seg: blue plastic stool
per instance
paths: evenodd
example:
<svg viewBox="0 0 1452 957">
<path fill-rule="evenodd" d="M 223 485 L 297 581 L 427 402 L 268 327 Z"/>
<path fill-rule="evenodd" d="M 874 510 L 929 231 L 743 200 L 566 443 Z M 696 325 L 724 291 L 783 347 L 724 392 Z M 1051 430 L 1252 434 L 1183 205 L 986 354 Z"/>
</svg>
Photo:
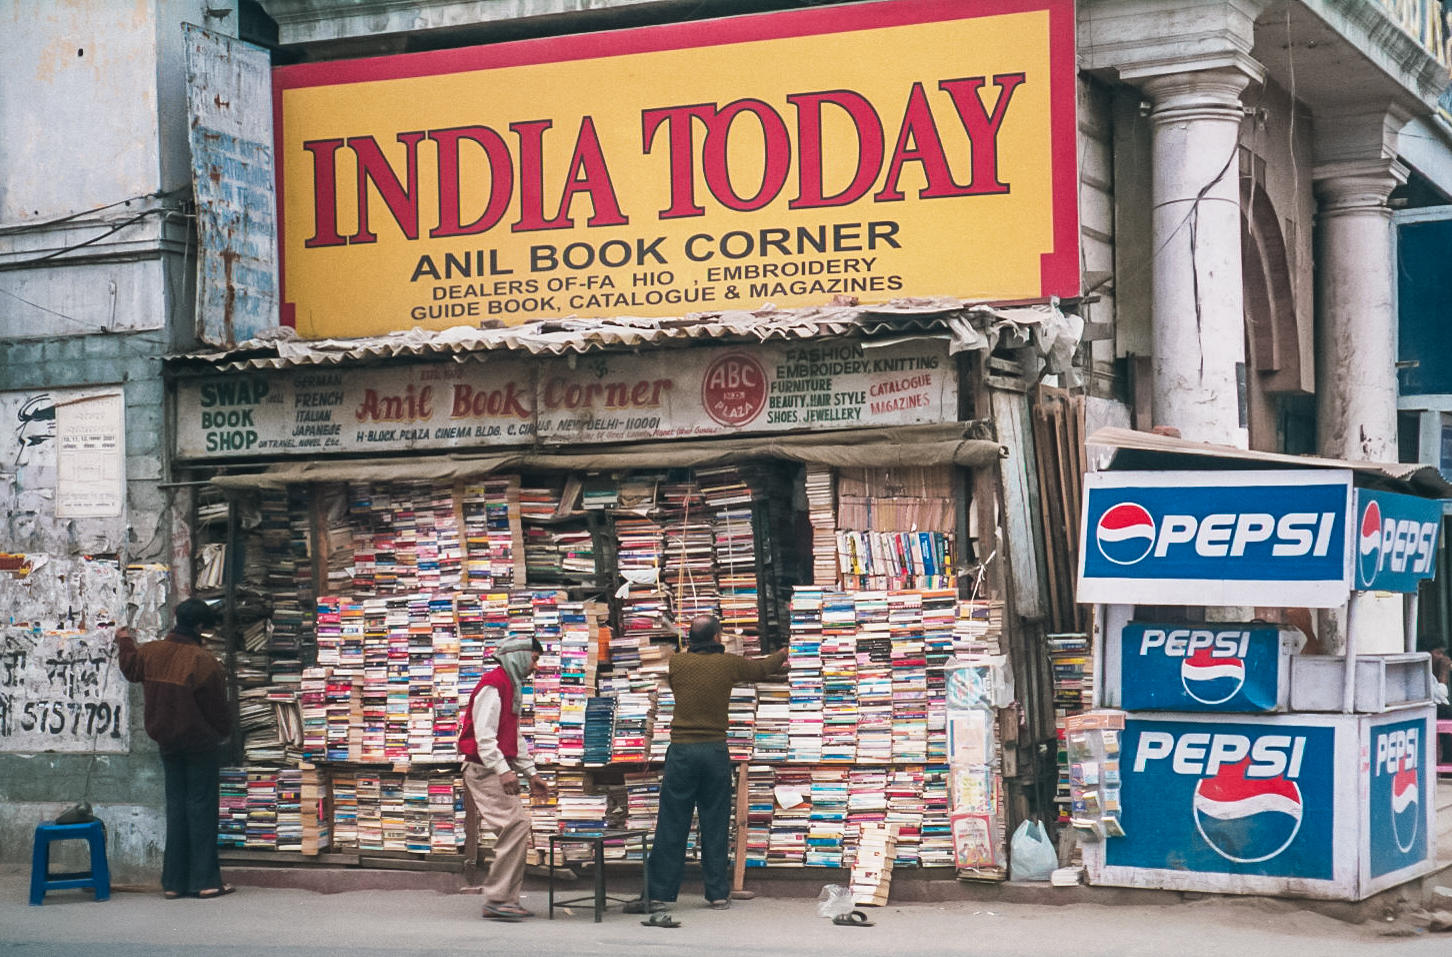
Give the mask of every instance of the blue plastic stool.
<svg viewBox="0 0 1452 957">
<path fill-rule="evenodd" d="M 105 845 L 105 829 L 100 819 L 84 823 L 63 825 L 50 822 L 39 824 L 35 829 L 29 903 L 32 907 L 41 905 L 47 891 L 51 890 L 89 887 L 94 890 L 96 901 L 106 901 L 110 894 L 110 878 Z M 86 840 L 89 844 L 91 869 L 83 872 L 49 873 L 50 843 L 65 840 Z"/>
</svg>

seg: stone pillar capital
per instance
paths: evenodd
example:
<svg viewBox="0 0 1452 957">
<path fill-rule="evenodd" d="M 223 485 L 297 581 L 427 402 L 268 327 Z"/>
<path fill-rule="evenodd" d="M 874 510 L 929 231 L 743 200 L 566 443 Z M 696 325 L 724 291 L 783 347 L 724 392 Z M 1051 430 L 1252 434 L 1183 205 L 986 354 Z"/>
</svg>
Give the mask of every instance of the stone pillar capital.
<svg viewBox="0 0 1452 957">
<path fill-rule="evenodd" d="M 1248 68 L 1248 64 L 1239 62 L 1166 73 L 1132 74 L 1124 78 L 1138 83 L 1141 90 L 1152 102 L 1150 121 L 1156 124 L 1193 121 L 1202 119 L 1239 122 L 1243 115 L 1241 95 L 1250 84 L 1260 79 L 1260 70 Z"/>
<path fill-rule="evenodd" d="M 1313 187 L 1318 200 L 1318 215 L 1322 218 L 1335 215 L 1353 213 L 1376 213 L 1390 217 L 1387 200 L 1396 187 L 1405 182 L 1409 172 L 1406 166 L 1394 158 L 1378 158 L 1356 161 L 1344 161 L 1318 164 L 1313 170 Z"/>
</svg>

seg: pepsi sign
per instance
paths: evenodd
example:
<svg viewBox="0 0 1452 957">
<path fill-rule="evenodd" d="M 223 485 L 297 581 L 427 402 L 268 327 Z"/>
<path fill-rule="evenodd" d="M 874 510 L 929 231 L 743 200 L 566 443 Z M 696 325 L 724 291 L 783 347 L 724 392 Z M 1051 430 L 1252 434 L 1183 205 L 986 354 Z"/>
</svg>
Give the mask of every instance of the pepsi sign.
<svg viewBox="0 0 1452 957">
<path fill-rule="evenodd" d="M 1419 718 L 1374 726 L 1370 732 L 1369 756 L 1372 762 L 1369 785 L 1370 873 L 1374 878 L 1423 861 L 1428 855 L 1428 834 L 1425 826 L 1429 796 L 1427 772 L 1424 762 L 1428 740 L 1426 719 Z"/>
<path fill-rule="evenodd" d="M 1331 727 L 1237 723 L 1205 723 L 1129 718 L 1122 734 L 1122 823 L 1126 836 L 1105 842 L 1106 863 L 1112 866 L 1323 880 L 1333 878 L 1333 799 L 1335 730 Z"/>
<path fill-rule="evenodd" d="M 1306 470 L 1302 471 L 1102 472 L 1088 474 L 1081 531 L 1079 601 L 1140 604 L 1337 606 L 1346 600 L 1350 577 L 1348 516 L 1351 502 L 1351 473 L 1344 470 Z"/>
<path fill-rule="evenodd" d="M 1270 712 L 1284 703 L 1282 691 L 1288 681 L 1284 656 L 1305 640 L 1296 632 L 1283 632 L 1277 625 L 1224 623 L 1162 624 L 1133 622 L 1123 627 L 1119 641 L 1119 707 L 1132 711 L 1243 712 Z"/>
<path fill-rule="evenodd" d="M 1415 593 L 1420 580 L 1432 577 L 1435 573 L 1437 541 L 1442 518 L 1442 502 L 1408 495 L 1359 489 L 1356 493 L 1356 567 L 1355 588 Z"/>
</svg>

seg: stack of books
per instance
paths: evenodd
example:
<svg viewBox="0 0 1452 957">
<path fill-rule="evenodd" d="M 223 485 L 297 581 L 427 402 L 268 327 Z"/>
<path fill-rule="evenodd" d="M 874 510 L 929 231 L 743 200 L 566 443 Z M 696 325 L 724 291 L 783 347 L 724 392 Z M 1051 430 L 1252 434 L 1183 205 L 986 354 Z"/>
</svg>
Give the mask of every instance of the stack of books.
<svg viewBox="0 0 1452 957">
<path fill-rule="evenodd" d="M 588 698 L 585 704 L 583 739 L 583 761 L 586 766 L 602 766 L 610 763 L 612 756 L 611 750 L 616 702 L 614 698 L 606 696 L 597 696 Z"/>
<path fill-rule="evenodd" d="M 675 620 L 683 629 L 688 627 L 691 620 L 700 615 L 720 616 L 720 606 L 714 567 L 714 536 L 711 518 L 699 487 L 689 482 L 660 485 L 661 518 L 664 534 L 664 564 L 663 584 L 671 599 Z"/>
<path fill-rule="evenodd" d="M 886 788 L 887 806 L 886 822 L 896 825 L 898 836 L 897 852 L 894 863 L 898 866 L 917 866 L 920 862 L 919 850 L 926 806 L 923 793 L 924 777 L 924 767 L 898 765 L 890 769 Z"/>
<path fill-rule="evenodd" d="M 851 763 L 856 760 L 859 717 L 857 694 L 857 664 L 855 608 L 849 596 L 836 592 L 828 592 L 823 599 L 821 653 L 823 692 L 823 737 L 822 760 L 829 763 Z"/>
<path fill-rule="evenodd" d="M 819 766 L 811 770 L 810 812 L 804 865 L 809 866 L 836 867 L 842 866 L 849 793 L 848 769 Z"/>
<path fill-rule="evenodd" d="M 697 470 L 696 474 L 707 508 L 711 511 L 714 543 L 714 561 L 720 595 L 721 619 L 724 630 L 741 635 L 744 654 L 755 654 L 760 652 L 760 622 L 759 585 L 756 573 L 756 548 L 752 509 L 753 491 L 735 468 Z"/>
<path fill-rule="evenodd" d="M 921 763 L 927 760 L 928 704 L 926 663 L 922 633 L 922 594 L 914 592 L 898 592 L 888 594 L 893 695 L 892 747 L 893 761 Z"/>
<path fill-rule="evenodd" d="M 856 858 L 851 868 L 850 885 L 854 904 L 860 906 L 885 906 L 888 902 L 893 864 L 896 856 L 897 833 L 893 826 L 875 823 L 864 826 L 858 844 Z"/>
<path fill-rule="evenodd" d="M 746 867 L 763 867 L 767 865 L 772 820 L 775 803 L 774 791 L 775 773 L 771 765 L 750 764 L 747 769 L 748 815 L 747 820 Z"/>
<path fill-rule="evenodd" d="M 790 673 L 790 715 L 788 760 L 795 763 L 814 763 L 822 760 L 824 717 L 823 664 L 822 653 L 824 606 L 822 591 L 813 588 L 799 588 L 791 600 L 788 658 Z"/>
<path fill-rule="evenodd" d="M 838 586 L 837 527 L 834 472 L 830 467 L 809 465 L 805 469 L 805 494 L 808 507 L 808 517 L 812 530 L 813 583 L 818 586 L 832 588 Z"/>
<path fill-rule="evenodd" d="M 853 604 L 858 629 L 856 647 L 857 703 L 859 718 L 856 759 L 859 764 L 886 764 L 892 761 L 894 701 L 893 697 L 892 643 L 889 605 L 885 593 L 865 592 L 856 594 Z"/>
<path fill-rule="evenodd" d="M 788 759 L 790 750 L 791 690 L 787 683 L 763 682 L 757 684 L 757 708 L 753 743 L 752 760 L 759 762 L 782 762 Z"/>
<path fill-rule="evenodd" d="M 1067 748 L 1066 719 L 1087 710 L 1092 700 L 1093 680 L 1093 657 L 1089 637 L 1083 634 L 1053 634 L 1046 637 L 1051 665 L 1058 755 L 1058 779 L 1055 797 L 1060 823 L 1067 823 L 1071 818 L 1070 770 Z"/>
<path fill-rule="evenodd" d="M 770 865 L 802 865 L 805 861 L 811 813 L 811 771 L 805 768 L 790 766 L 782 766 L 775 769 L 775 782 L 774 786 L 775 806 L 769 832 L 768 861 Z"/>
<path fill-rule="evenodd" d="M 729 756 L 732 761 L 747 761 L 751 759 L 754 747 L 756 726 L 757 692 L 755 685 L 736 685 L 732 687 L 728 703 L 727 722 L 727 741 Z"/>
<path fill-rule="evenodd" d="M 220 769 L 219 778 L 218 847 L 243 848 L 247 842 L 247 831 L 249 792 L 248 783 L 249 776 L 246 768 L 231 767 Z"/>
</svg>

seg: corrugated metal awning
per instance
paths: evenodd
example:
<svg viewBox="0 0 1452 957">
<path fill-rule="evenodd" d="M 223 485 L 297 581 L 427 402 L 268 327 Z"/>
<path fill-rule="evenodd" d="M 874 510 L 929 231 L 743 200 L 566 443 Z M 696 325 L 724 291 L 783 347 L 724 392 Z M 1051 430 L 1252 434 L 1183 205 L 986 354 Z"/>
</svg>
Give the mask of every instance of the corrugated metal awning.
<svg viewBox="0 0 1452 957">
<path fill-rule="evenodd" d="M 1417 463 L 1380 463 L 1257 451 L 1193 441 L 1157 434 L 1117 428 L 1103 428 L 1086 438 L 1086 445 L 1110 447 L 1116 450 L 1110 465 L 1111 469 L 1185 469 L 1198 470 L 1222 468 L 1242 469 L 1259 467 L 1349 469 L 1358 475 L 1358 484 L 1384 485 L 1388 490 L 1407 492 L 1429 498 L 1452 498 L 1452 487 L 1434 466 Z"/>
<path fill-rule="evenodd" d="M 1033 347 L 1046 358 L 1050 373 L 1070 371 L 1073 351 L 1084 329 L 1080 317 L 1063 312 L 1055 301 L 1023 305 L 986 303 L 954 299 L 904 299 L 878 305 L 846 305 L 784 310 L 766 307 L 759 310 L 693 314 L 680 319 L 617 318 L 596 320 L 551 319 L 491 328 L 463 326 L 437 331 L 414 329 L 373 338 L 305 341 L 286 337 L 291 330 L 280 330 L 277 336 L 245 342 L 230 350 L 192 352 L 172 357 L 174 361 L 206 362 L 222 370 L 269 369 L 341 364 L 404 357 L 449 356 L 461 361 L 482 353 L 508 351 L 542 356 L 700 344 L 814 340 L 845 337 L 883 338 L 899 335 L 937 334 L 951 340 L 950 353 L 990 349 L 1002 346 Z"/>
<path fill-rule="evenodd" d="M 521 449 L 475 454 L 415 455 L 401 458 L 316 460 L 280 463 L 256 473 L 219 475 L 211 483 L 228 488 L 280 487 L 301 483 L 355 481 L 451 481 L 477 477 L 510 467 L 584 471 L 715 466 L 751 459 L 775 458 L 838 467 L 903 467 L 943 465 L 984 468 L 1010 453 L 996 441 L 965 437 L 969 427 L 962 423 L 855 430 L 849 432 L 750 436 L 723 439 L 635 443 L 605 448 L 577 447 L 580 451 Z"/>
</svg>

